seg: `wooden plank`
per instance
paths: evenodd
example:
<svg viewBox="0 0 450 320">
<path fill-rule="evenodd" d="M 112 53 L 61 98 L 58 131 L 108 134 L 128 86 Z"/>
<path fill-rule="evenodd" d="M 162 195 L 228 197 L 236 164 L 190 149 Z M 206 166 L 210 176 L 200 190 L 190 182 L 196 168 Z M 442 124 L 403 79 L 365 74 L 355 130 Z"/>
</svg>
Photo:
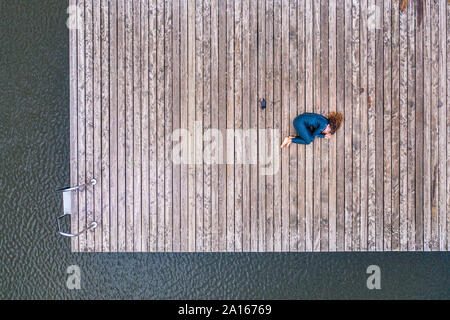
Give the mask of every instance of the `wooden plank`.
<svg viewBox="0 0 450 320">
<path fill-rule="evenodd" d="M 87 204 L 87 225 L 92 221 L 98 221 L 99 224 L 97 228 L 87 234 L 87 241 L 88 251 L 101 251 L 101 233 L 102 228 L 101 209 L 101 190 L 102 186 L 101 175 L 101 112 L 101 73 L 100 22 L 100 3 L 93 1 L 89 6 L 89 20 L 92 24 L 90 27 L 86 40 L 88 42 L 86 45 L 88 55 L 87 62 L 86 82 L 88 83 L 87 98 L 87 121 L 86 125 L 87 139 L 86 147 L 87 161 L 87 176 L 97 177 L 97 186 L 88 189 Z"/>
<path fill-rule="evenodd" d="M 298 68 L 297 61 L 298 41 L 297 28 L 297 3 L 294 1 L 289 1 L 289 50 L 288 61 L 283 61 L 288 65 L 289 75 L 289 95 L 288 99 L 289 107 L 289 134 L 297 135 L 293 127 L 292 122 L 298 114 L 298 104 L 297 100 L 298 96 L 297 87 Z M 298 214 L 298 188 L 297 184 L 298 170 L 298 157 L 297 153 L 299 149 L 297 145 L 294 145 L 289 148 L 289 166 L 288 170 L 289 178 L 289 224 L 288 233 L 284 236 L 288 237 L 288 251 L 298 251 L 298 244 L 299 240 L 298 233 L 298 222 L 297 218 Z"/>
<path fill-rule="evenodd" d="M 312 145 L 314 157 L 313 168 L 314 179 L 313 188 L 313 251 L 320 251 L 320 239 L 321 209 L 321 173 L 322 169 L 320 158 L 321 160 L 321 145 L 319 140 L 316 140 Z M 313 72 L 314 76 L 313 85 L 313 107 L 314 113 L 321 113 L 321 102 L 320 73 L 321 69 L 320 58 L 321 49 L 320 38 L 320 3 L 313 1 Z"/>
<path fill-rule="evenodd" d="M 352 134 L 351 140 L 352 150 L 352 164 L 353 170 L 352 174 L 353 178 L 352 191 L 353 200 L 352 211 L 352 244 L 351 246 L 353 251 L 360 251 L 360 232 L 361 194 L 361 177 L 360 173 L 361 165 L 361 126 L 360 117 L 361 113 L 360 100 L 360 92 L 361 88 L 360 83 L 360 36 L 359 32 L 360 28 L 359 13 L 359 0 L 353 0 L 352 7 L 352 60 Z"/>
<path fill-rule="evenodd" d="M 431 185 L 432 181 L 431 160 L 431 89 L 431 35 L 431 5 L 429 1 L 424 2 L 423 31 L 424 63 L 423 76 L 424 86 L 423 119 L 423 165 L 424 169 L 423 174 L 423 187 L 424 193 L 423 197 L 424 215 L 423 226 L 424 236 L 424 251 L 431 251 L 431 236 L 432 232 L 431 227 Z"/>
<path fill-rule="evenodd" d="M 361 175 L 360 188 L 361 192 L 360 199 L 360 251 L 368 251 L 368 245 L 368 192 L 369 188 L 368 183 L 368 117 L 368 99 L 369 95 L 368 80 L 368 23 L 367 18 L 368 4 L 368 0 L 362 0 L 360 8 L 360 92 L 360 121 L 361 125 L 360 130 L 360 177 Z"/>
<path fill-rule="evenodd" d="M 79 15 L 82 26 L 78 31 L 77 35 L 78 61 L 77 75 L 78 81 L 77 102 L 78 100 L 78 179 L 78 183 L 85 183 L 86 179 L 86 152 L 85 148 L 86 134 L 86 87 L 85 83 L 86 75 L 85 37 L 87 28 L 86 21 L 86 12 L 85 8 L 86 4 L 84 0 L 80 0 L 79 5 L 80 11 Z M 86 192 L 79 192 L 78 203 L 78 230 L 82 230 L 86 224 Z M 78 250 L 81 252 L 85 251 L 86 247 L 86 234 L 84 233 L 78 237 Z"/>
<path fill-rule="evenodd" d="M 305 33 L 305 57 L 306 73 L 305 77 L 306 89 L 306 95 L 305 100 L 306 112 L 313 112 L 313 41 L 313 25 L 312 0 L 306 0 L 305 15 L 305 24 L 306 28 Z M 306 246 L 305 245 L 306 251 L 313 251 L 313 197 L 313 188 L 306 188 L 305 203 L 306 230 L 305 234 Z M 306 152 L 306 186 L 313 186 L 313 151 L 311 146 L 305 146 Z"/>
<path fill-rule="evenodd" d="M 195 70 L 195 49 L 196 45 L 195 40 L 195 34 L 196 28 L 195 23 L 195 0 L 189 0 L 187 9 L 188 9 L 188 75 L 188 129 L 190 137 L 189 150 L 188 184 L 188 245 L 188 251 L 195 251 L 196 245 L 196 217 L 195 186 L 195 162 L 194 141 L 191 140 L 195 138 L 194 134 L 195 112 L 195 79 L 196 75 Z"/>
<path fill-rule="evenodd" d="M 126 106 L 125 98 L 126 94 L 126 81 L 125 77 L 126 71 L 126 56 L 125 49 L 126 45 L 125 38 L 125 24 L 126 20 L 125 11 L 125 5 L 124 0 L 118 0 L 118 31 L 117 35 L 118 43 L 118 90 L 117 94 L 118 104 L 118 156 L 117 163 L 118 173 L 117 177 L 118 183 L 118 205 L 117 220 L 118 230 L 117 234 L 118 242 L 117 247 L 118 251 L 122 252 L 126 251 L 126 168 Z"/>
<path fill-rule="evenodd" d="M 256 129 L 257 131 L 257 110 L 258 106 L 257 79 L 258 66 L 257 61 L 257 19 L 258 15 L 257 6 L 258 1 L 249 1 L 249 57 L 251 57 L 249 64 L 250 99 L 249 106 L 250 113 L 249 118 L 249 126 L 253 133 L 250 140 L 252 144 L 257 142 Z M 258 191 L 257 148 L 250 148 L 250 156 L 251 162 L 250 169 L 250 226 L 250 250 L 254 252 L 258 251 L 258 228 Z"/>
<path fill-rule="evenodd" d="M 79 185 L 78 180 L 78 55 L 78 32 L 84 30 L 84 26 L 81 21 L 78 21 L 81 13 L 84 9 L 78 4 L 76 0 L 69 0 L 69 6 L 70 10 L 75 10 L 75 16 L 71 16 L 77 19 L 73 22 L 76 24 L 69 28 L 69 54 L 70 84 L 70 185 L 72 186 Z M 78 233 L 78 224 L 79 212 L 78 210 L 79 198 L 78 192 L 72 194 L 72 206 L 74 214 L 71 215 L 71 233 Z M 76 237 L 71 238 L 71 252 L 79 252 L 78 240 L 77 236 Z"/>
<path fill-rule="evenodd" d="M 375 37 L 375 75 L 375 121 L 376 119 L 375 128 L 375 191 L 376 196 L 375 203 L 376 207 L 375 218 L 375 247 L 376 251 L 383 251 L 383 185 L 383 140 L 383 121 L 383 73 L 384 63 L 383 28 L 376 28 Z M 379 10 L 380 19 L 379 23 L 382 24 L 383 18 L 382 10 L 383 6 L 383 0 L 376 0 L 376 10 Z M 376 18 L 375 19 L 375 23 L 377 23 Z"/>
<path fill-rule="evenodd" d="M 234 68 L 234 75 L 235 79 L 234 88 L 234 122 L 235 134 L 234 139 L 235 143 L 234 162 L 235 163 L 234 168 L 235 173 L 234 182 L 235 186 L 234 191 L 234 215 L 235 219 L 234 232 L 234 251 L 242 251 L 242 239 L 243 235 L 242 230 L 243 213 L 242 209 L 243 177 L 242 154 L 242 111 L 242 27 L 242 1 L 238 0 L 235 0 L 234 5 L 234 57 L 235 61 Z M 235 141 L 241 141 L 238 143 Z"/>
<path fill-rule="evenodd" d="M 448 176 L 447 173 L 447 165 L 448 154 L 446 149 L 448 144 L 447 129 L 448 106 L 447 93 L 448 89 L 446 75 L 449 76 L 447 69 L 448 67 L 446 61 L 448 52 L 446 47 L 448 42 L 447 38 L 448 36 L 448 21 L 446 15 L 446 7 L 448 9 L 448 1 L 445 5 L 445 1 L 440 1 L 439 6 L 439 77 L 438 75 L 439 83 L 438 107 L 439 111 L 439 131 L 438 135 L 439 139 L 439 198 L 439 250 L 443 251 L 448 249 L 447 243 L 448 239 L 447 223 L 448 215 L 446 199 L 447 195 Z"/>
<path fill-rule="evenodd" d="M 282 0 L 281 15 L 281 113 L 281 137 L 289 136 L 291 125 L 289 114 L 289 105 L 290 89 L 289 85 L 290 81 L 289 76 L 290 72 L 289 67 L 289 4 L 288 0 Z M 281 154 L 282 194 L 281 192 L 282 221 L 281 227 L 281 251 L 289 251 L 289 233 L 290 195 L 290 181 L 289 176 L 290 172 L 289 163 L 289 150 L 284 150 Z M 261 74 L 265 74 L 264 69 Z M 260 96 L 263 96 L 263 90 Z"/>
<path fill-rule="evenodd" d="M 423 250 L 423 243 L 424 201 L 424 185 L 424 156 L 423 131 L 424 125 L 423 121 L 424 109 L 424 51 L 423 43 L 424 41 L 423 32 L 423 14 L 424 10 L 422 1 L 418 1 L 415 3 L 416 7 L 416 37 L 415 48 L 416 54 L 415 61 L 416 65 L 415 82 L 416 85 L 415 90 L 416 94 L 415 99 L 416 108 L 415 106 L 415 126 L 416 130 L 415 132 L 416 150 L 415 154 L 418 155 L 415 162 L 416 166 L 415 175 L 415 206 L 416 210 L 415 221 L 415 230 L 416 250 Z"/>
<path fill-rule="evenodd" d="M 352 195 L 353 190 L 352 177 L 352 127 L 352 55 L 352 48 L 351 44 L 352 38 L 352 4 L 351 0 L 345 0 L 345 25 L 344 56 L 345 67 L 344 74 L 344 105 L 345 103 L 344 112 L 345 121 L 344 124 L 344 147 L 345 157 L 344 162 L 345 186 L 344 190 L 345 194 L 345 205 L 344 209 L 345 213 L 345 238 L 344 247 L 345 251 L 352 251 L 352 220 L 353 222 L 352 207 L 353 202 Z"/>
<path fill-rule="evenodd" d="M 166 198 L 165 189 L 165 132 L 164 128 L 165 120 L 165 110 L 164 106 L 165 102 L 165 68 L 164 64 L 165 54 L 165 22 L 164 17 L 165 11 L 165 1 L 157 1 L 157 16 L 156 21 L 157 35 L 156 48 L 157 46 L 156 71 L 156 102 L 157 106 L 156 113 L 156 122 L 157 130 L 156 134 L 157 154 L 157 209 L 157 251 L 165 251 L 165 202 Z"/>
<path fill-rule="evenodd" d="M 204 59 L 203 63 L 204 73 L 203 83 L 204 93 L 204 106 L 203 123 L 204 133 L 211 129 L 211 0 L 205 0 L 203 8 L 204 22 L 203 20 L 204 30 L 204 35 L 203 49 Z M 211 251 L 212 230 L 211 221 L 212 223 L 211 192 L 211 186 L 212 182 L 211 177 L 212 166 L 204 161 L 204 251 Z"/>
<path fill-rule="evenodd" d="M 150 218 L 149 222 L 150 226 L 149 235 L 149 251 L 157 251 L 157 148 L 157 81 L 157 27 L 156 23 L 157 19 L 157 15 L 156 0 L 150 0 L 149 5 L 149 88 L 149 161 L 150 181 L 149 192 Z"/>
<path fill-rule="evenodd" d="M 242 122 L 243 130 L 246 132 L 251 129 L 250 122 L 251 107 L 250 80 L 251 76 L 250 69 L 250 64 L 254 57 L 250 57 L 250 1 L 243 1 L 242 6 L 242 55 L 243 63 L 242 68 L 243 89 Z M 252 141 L 250 136 L 247 146 L 246 141 L 248 140 L 243 140 L 243 151 L 245 158 L 243 169 L 242 201 L 243 205 L 242 209 L 243 215 L 243 231 L 242 248 L 245 253 L 251 250 L 251 187 L 250 180 L 251 152 Z M 249 149 L 245 148 L 249 145 Z"/>
<path fill-rule="evenodd" d="M 202 139 L 203 133 L 203 60 L 203 0 L 197 0 L 195 6 L 195 123 L 194 127 L 195 165 L 195 190 L 196 242 L 196 251 L 203 251 L 204 232 L 203 225 L 204 227 L 203 188 L 203 156 L 202 158 L 203 143 Z"/>
<path fill-rule="evenodd" d="M 408 57 L 408 9 L 404 10 L 400 10 L 399 35 L 399 44 L 400 48 L 399 55 L 400 62 L 399 66 L 400 70 L 399 81 L 400 108 L 399 115 L 399 142 L 400 146 L 399 165 L 399 207 L 399 223 L 398 227 L 399 237 L 399 250 L 403 251 L 407 251 L 408 241 Z"/>
<path fill-rule="evenodd" d="M 227 60 L 226 73 L 227 77 L 226 98 L 227 102 L 226 113 L 226 130 L 234 133 L 234 52 L 234 1 L 227 0 L 226 8 L 227 52 Z M 227 236 L 227 251 L 234 251 L 235 246 L 234 231 L 235 233 L 234 200 L 234 176 L 235 172 L 234 167 L 234 139 L 227 139 L 226 146 L 226 198 Z"/>
<path fill-rule="evenodd" d="M 140 1 L 133 1 L 133 46 L 132 50 L 133 54 L 133 127 L 132 131 L 133 137 L 132 141 L 133 147 L 133 202 L 133 224 L 134 228 L 133 233 L 133 244 L 134 242 L 133 250 L 138 252 L 141 251 L 141 241 L 142 237 L 141 222 L 141 189 L 142 185 L 141 164 L 141 109 L 141 56 L 140 52 L 141 48 L 140 35 Z"/>
<path fill-rule="evenodd" d="M 187 22 L 187 13 L 188 5 L 187 0 L 180 0 L 180 78 L 180 123 L 182 130 L 188 130 L 188 109 L 189 105 L 188 86 L 188 29 L 186 28 Z M 181 201 L 181 208 L 182 208 L 180 220 L 180 242 L 181 240 L 180 250 L 184 252 L 188 251 L 189 235 L 189 214 L 188 207 L 189 203 L 188 180 L 188 170 L 189 166 L 186 162 L 181 165 Z"/>
<path fill-rule="evenodd" d="M 141 179 L 142 190 L 141 213 L 141 251 L 145 252 L 149 252 L 150 228 L 150 206 L 149 202 L 150 198 L 149 145 L 149 69 L 149 3 L 145 0 L 141 0 L 141 23 L 140 40 L 141 44 L 140 48 L 142 72 L 141 79 L 142 86 L 141 91 L 141 99 L 142 103 L 141 108 L 141 169 L 142 174 Z"/>
<path fill-rule="evenodd" d="M 110 49 L 110 41 L 109 34 L 111 29 L 109 21 L 109 6 L 107 1 L 102 1 L 100 9 L 101 43 L 101 111 L 100 119 L 101 123 L 101 141 L 98 147 L 101 151 L 100 162 L 100 169 L 102 178 L 101 195 L 101 210 L 102 228 L 102 232 L 101 236 L 102 244 L 99 251 L 107 252 L 111 251 L 110 234 L 111 236 L 110 223 L 111 219 L 110 204 L 111 187 L 110 182 L 110 169 L 111 165 L 110 158 L 110 139 L 111 135 L 109 121 L 110 123 L 110 111 L 111 107 L 110 103 L 109 86 L 111 72 L 110 67 L 109 55 Z"/>
<path fill-rule="evenodd" d="M 109 11 L 110 31 L 110 49 L 109 53 L 110 65 L 109 89 L 110 105 L 110 118 L 109 122 L 110 130 L 110 155 L 109 153 L 110 161 L 110 252 L 118 252 L 118 182 L 119 184 L 118 177 L 118 10 L 118 1 L 116 0 L 110 3 Z"/>
<path fill-rule="evenodd" d="M 273 88 L 273 128 L 281 131 L 281 111 L 282 107 L 281 100 L 281 0 L 275 0 L 274 3 L 273 39 L 273 81 L 274 79 Z M 281 199 L 282 181 L 281 170 L 278 169 L 277 173 L 274 177 L 274 182 L 273 191 L 274 195 L 273 212 L 274 223 L 273 224 L 273 251 L 281 251 L 281 241 L 282 233 L 281 229 L 282 223 L 282 209 L 281 202 L 275 199 Z M 274 145 L 274 148 L 279 146 Z"/>
<path fill-rule="evenodd" d="M 274 2 L 270 0 L 266 2 L 266 22 L 265 47 L 266 51 L 265 55 L 266 68 L 265 81 L 266 93 L 265 97 L 267 105 L 265 112 L 266 116 L 265 122 L 265 127 L 267 131 L 266 135 L 267 139 L 266 151 L 273 159 L 275 148 L 276 146 L 278 149 L 278 141 L 274 141 L 272 134 L 274 120 L 273 93 L 274 75 L 273 71 L 274 67 L 274 59 L 273 55 L 274 51 L 274 37 L 273 33 L 274 25 Z M 265 236 L 266 240 L 266 244 L 265 251 L 274 251 L 274 171 L 269 173 L 265 176 L 266 182 L 265 191 L 266 189 L 266 225 L 265 223 L 266 232 Z M 274 166 L 275 162 L 273 161 L 268 165 Z"/>
<path fill-rule="evenodd" d="M 93 211 L 93 220 L 99 222 L 98 226 L 94 231 L 93 246 L 91 250 L 101 253 L 102 243 L 102 189 L 103 182 L 102 175 L 102 102 L 102 75 L 101 71 L 102 65 L 101 61 L 102 57 L 101 46 L 101 1 L 93 1 L 93 9 L 92 13 L 93 19 L 93 31 L 92 35 L 93 47 L 93 82 L 94 80 L 93 89 L 93 143 L 92 147 L 93 153 L 93 176 L 98 177 L 97 180 L 98 184 L 94 188 Z"/>
<path fill-rule="evenodd" d="M 297 30 L 298 52 L 298 69 L 297 90 L 298 114 L 301 114 L 305 112 L 305 68 L 306 70 L 305 61 L 305 0 L 298 0 Z M 297 149 L 298 164 L 297 173 L 297 188 L 298 192 L 297 211 L 298 211 L 297 218 L 297 225 L 298 240 L 297 251 L 305 251 L 305 200 L 305 192 L 306 188 L 305 179 L 305 148 L 299 146 Z M 333 77 L 331 73 L 329 77 Z"/>
<path fill-rule="evenodd" d="M 399 1 L 394 1 L 392 4 L 392 13 L 391 17 L 392 23 L 391 35 L 392 39 L 392 58 L 391 75 L 392 79 L 391 90 L 392 97 L 391 104 L 391 126 L 391 144 L 392 148 L 391 153 L 391 163 L 392 169 L 391 180 L 391 250 L 395 251 L 399 251 L 399 213 L 400 199 L 399 188 L 400 170 L 399 161 L 400 156 L 399 152 L 400 144 L 399 118 L 400 100 L 399 85 L 400 67 L 399 44 L 399 15 L 400 11 L 399 6 Z"/>
<path fill-rule="evenodd" d="M 368 179 L 367 183 L 368 187 L 367 220 L 367 250 L 372 251 L 376 250 L 376 105 L 375 101 L 376 97 L 375 85 L 376 73 L 376 60 L 375 62 L 376 49 L 375 45 L 377 24 L 377 7 L 375 7 L 375 0 L 368 0 L 368 6 L 367 39 L 368 40 L 367 53 L 367 100 L 368 136 Z"/>
<path fill-rule="evenodd" d="M 337 181 L 336 162 L 336 150 L 337 138 L 336 136 L 329 140 L 329 176 L 328 207 L 329 213 L 328 222 L 329 226 L 328 235 L 328 251 L 336 251 L 337 247 L 336 218 L 336 206 L 337 190 L 336 185 Z M 337 75 L 336 71 L 337 59 L 336 50 L 337 40 L 336 31 L 337 33 L 336 16 L 336 1 L 330 1 L 328 10 L 329 12 L 328 18 L 329 32 L 328 55 L 329 75 L 328 79 L 329 97 L 329 110 L 337 110 L 337 93 L 336 89 Z"/>
<path fill-rule="evenodd" d="M 407 171 L 408 181 L 407 189 L 408 193 L 407 200 L 408 201 L 407 208 L 408 215 L 407 218 L 407 227 L 408 241 L 407 248 L 410 252 L 415 250 L 415 219 L 416 209 L 415 205 L 416 191 L 415 177 L 416 163 L 416 156 L 415 127 L 416 121 L 415 114 L 416 104 L 415 102 L 416 94 L 415 90 L 416 86 L 416 60 L 415 47 L 416 27 L 415 13 L 416 11 L 415 4 L 410 4 L 408 7 L 408 32 L 408 59 L 407 64 L 408 75 L 407 84 L 408 124 L 408 145 L 407 147 L 408 151 L 407 155 L 408 167 Z"/>
<path fill-rule="evenodd" d="M 265 209 L 266 202 L 265 195 L 265 175 L 261 175 L 261 168 L 265 163 L 265 158 L 266 142 L 260 130 L 265 128 L 265 111 L 258 108 L 257 111 L 258 141 L 257 139 L 258 147 L 258 207 L 258 223 L 257 227 L 258 233 L 258 251 L 264 251 L 266 246 L 265 237 L 266 232 L 265 227 L 266 212 Z M 258 99 L 261 99 L 265 97 L 265 80 L 264 82 L 266 64 L 265 59 L 265 40 L 265 1 L 258 1 L 258 25 L 257 30 L 258 34 L 257 43 L 258 71 L 257 83 Z"/>
<path fill-rule="evenodd" d="M 218 6 L 219 17 L 218 19 L 219 23 L 218 38 L 219 54 L 218 58 L 219 60 L 218 83 L 219 87 L 218 100 L 220 101 L 219 114 L 219 129 L 223 137 L 225 137 L 227 125 L 226 119 L 227 105 L 227 79 L 226 75 L 227 69 L 227 23 L 225 11 L 226 11 L 226 1 L 219 1 Z M 226 251 L 227 247 L 227 206 L 226 169 L 227 168 L 225 163 L 227 154 L 226 144 L 222 144 L 224 151 L 222 161 L 219 167 L 218 192 L 219 231 L 219 251 Z"/>
<path fill-rule="evenodd" d="M 173 40 L 172 55 L 173 63 L 172 76 L 173 84 L 172 88 L 173 124 L 173 131 L 180 129 L 181 127 L 180 84 L 180 33 L 181 35 L 180 26 L 180 0 L 174 0 L 172 6 L 172 23 L 173 29 L 172 34 Z M 179 253 L 181 246 L 181 237 L 180 228 L 182 211 L 184 211 L 181 205 L 181 164 L 173 162 L 173 176 L 172 180 L 173 192 L 173 201 L 172 240 L 173 238 L 172 250 Z M 172 140 L 172 133 L 168 133 Z M 168 157 L 171 158 L 171 152 Z M 171 145 L 172 151 L 174 149 Z"/>
<path fill-rule="evenodd" d="M 133 30 L 133 2 L 125 2 L 125 41 L 126 45 L 125 52 L 125 77 L 126 79 L 125 84 L 126 88 L 125 95 L 125 124 L 126 128 L 125 133 L 125 161 L 126 201 L 126 251 L 134 251 L 134 210 L 133 177 L 133 163 L 134 159 L 133 148 L 133 121 L 134 117 L 133 108 Z"/>
<path fill-rule="evenodd" d="M 164 123 L 164 190 L 165 194 L 164 211 L 165 219 L 164 228 L 164 250 L 167 252 L 173 251 L 173 170 L 172 166 L 173 162 L 171 158 L 172 150 L 173 115 L 174 111 L 172 101 L 173 89 L 172 76 L 173 68 L 172 45 L 173 32 L 172 27 L 172 5 L 173 1 L 166 1 L 164 9 L 164 60 L 162 62 L 164 66 Z"/>
<path fill-rule="evenodd" d="M 329 21 L 329 3 L 321 0 L 320 17 L 320 43 L 321 51 L 320 60 L 321 70 L 320 83 L 321 114 L 327 116 L 329 109 L 329 86 L 328 82 L 329 78 Z M 329 251 L 329 166 L 329 140 L 320 140 L 316 142 L 321 141 L 321 189 L 320 191 L 321 195 L 320 199 L 321 203 L 320 234 L 320 251 Z"/>
<path fill-rule="evenodd" d="M 132 103 L 132 119 L 130 133 L 132 136 L 129 141 L 132 145 L 130 147 L 133 159 L 132 166 L 132 178 L 133 184 L 131 185 L 132 191 L 133 210 L 132 214 L 133 218 L 133 251 L 141 251 L 141 164 L 141 58 L 140 49 L 141 45 L 140 40 L 140 5 L 139 1 L 133 1 L 132 16 L 133 21 L 132 32 L 132 45 L 130 54 L 132 55 L 132 70 L 129 71 L 132 76 Z"/>
<path fill-rule="evenodd" d="M 98 75 L 93 71 L 97 61 L 96 56 L 99 58 L 99 54 L 94 52 L 97 47 L 97 42 L 94 46 L 95 37 L 94 22 L 94 9 L 92 0 L 86 3 L 86 18 L 85 22 L 86 28 L 85 40 L 86 44 L 86 79 L 85 77 L 86 86 L 86 173 L 85 181 L 90 181 L 93 177 L 97 173 L 94 168 L 94 158 L 97 154 L 94 149 L 94 127 L 97 128 L 98 124 L 95 118 L 95 108 L 99 105 L 98 100 L 101 96 L 98 94 L 99 86 Z M 97 180 L 97 185 L 87 187 L 86 192 L 86 220 L 85 225 L 88 225 L 97 218 L 95 215 L 95 195 L 99 196 L 98 190 L 101 189 L 101 176 L 95 176 Z M 95 236 L 100 228 L 100 224 L 95 230 L 86 233 L 86 242 L 85 251 L 91 252 L 95 249 Z"/>
<path fill-rule="evenodd" d="M 383 8 L 383 22 L 384 60 L 384 74 L 383 89 L 384 101 L 383 105 L 384 125 L 383 129 L 384 131 L 383 139 L 384 153 L 384 169 L 383 173 L 384 181 L 384 203 L 383 226 L 383 249 L 387 251 L 391 250 L 391 202 L 392 171 L 391 164 L 391 119 L 392 115 L 391 96 L 391 65 L 392 61 L 391 48 L 391 0 L 385 0 Z"/>
<path fill-rule="evenodd" d="M 447 80 L 447 95 L 446 99 L 447 103 L 446 102 L 447 121 L 446 119 L 447 125 L 447 132 L 446 136 L 448 137 L 450 134 L 450 73 L 450 50 L 449 46 L 450 42 L 450 9 L 447 4 L 447 23 L 446 27 L 447 39 L 447 46 L 446 51 L 447 55 L 446 58 L 447 66 L 446 64 Z M 450 184 L 447 180 L 447 211 L 446 209 L 447 215 L 446 228 L 447 236 L 447 250 L 450 250 L 450 234 L 449 236 L 450 228 Z M 450 164 L 448 160 L 450 153 L 450 139 L 447 138 L 447 145 L 446 149 L 447 155 L 446 157 L 447 161 L 447 178 L 450 178 Z"/>
<path fill-rule="evenodd" d="M 345 119 L 344 120 L 343 128 L 337 131 L 336 136 L 336 150 L 338 150 L 336 156 L 336 189 L 341 192 L 337 192 L 336 205 L 336 247 L 337 251 L 344 251 L 345 247 L 345 201 L 344 196 L 345 192 L 345 154 L 344 150 L 345 146 L 345 122 L 349 121 Z M 345 110 L 345 47 L 345 20 L 344 11 L 345 7 L 343 1 L 337 1 L 336 8 L 336 74 L 340 75 L 336 81 L 336 110 L 344 114 Z"/>
<path fill-rule="evenodd" d="M 211 128 L 218 129 L 219 127 L 219 92 L 218 88 L 219 78 L 219 52 L 218 35 L 219 21 L 218 0 L 212 0 L 211 3 Z M 219 215 L 220 215 L 218 198 L 219 199 L 218 189 L 219 173 L 219 163 L 212 165 L 211 180 L 211 208 L 212 218 L 211 222 L 212 242 L 211 249 L 215 252 L 219 251 Z M 248 230 L 248 235 L 251 233 Z"/>
<path fill-rule="evenodd" d="M 435 251 L 439 249 L 439 209 L 438 204 L 439 194 L 439 179 L 438 175 L 439 165 L 439 130 L 438 126 L 439 106 L 438 108 L 439 100 L 439 33 L 439 3 L 435 2 L 431 7 L 431 130 L 430 134 L 431 142 L 431 192 L 430 196 L 431 204 L 431 250 Z"/>
</svg>

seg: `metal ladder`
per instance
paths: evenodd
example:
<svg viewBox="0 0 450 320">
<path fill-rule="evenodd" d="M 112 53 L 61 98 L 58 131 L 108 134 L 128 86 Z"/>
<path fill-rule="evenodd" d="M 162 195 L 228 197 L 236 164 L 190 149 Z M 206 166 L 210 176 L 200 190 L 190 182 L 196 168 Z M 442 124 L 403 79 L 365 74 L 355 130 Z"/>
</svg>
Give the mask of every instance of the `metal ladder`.
<svg viewBox="0 0 450 320">
<path fill-rule="evenodd" d="M 82 230 L 75 234 L 64 232 L 61 229 L 61 225 L 60 220 L 66 216 L 70 216 L 72 213 L 72 193 L 76 191 L 77 192 L 84 191 L 87 186 L 93 186 L 97 183 L 96 179 L 91 179 L 88 183 L 81 185 L 59 189 L 56 191 L 62 193 L 63 197 L 63 214 L 57 217 L 58 233 L 63 236 L 68 237 L 76 237 L 85 232 L 91 229 L 95 229 L 99 224 L 95 221 L 91 222 L 90 226 L 87 226 Z"/>
</svg>

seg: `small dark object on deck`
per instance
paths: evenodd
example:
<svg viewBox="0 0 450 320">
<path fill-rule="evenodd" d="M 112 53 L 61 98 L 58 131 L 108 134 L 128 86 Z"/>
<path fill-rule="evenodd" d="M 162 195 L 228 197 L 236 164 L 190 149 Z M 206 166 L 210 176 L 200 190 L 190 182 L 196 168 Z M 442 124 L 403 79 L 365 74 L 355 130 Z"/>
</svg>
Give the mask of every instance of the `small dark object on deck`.
<svg viewBox="0 0 450 320">
<path fill-rule="evenodd" d="M 260 100 L 260 105 L 261 109 L 265 109 L 266 107 L 266 102 L 264 98 Z"/>
</svg>

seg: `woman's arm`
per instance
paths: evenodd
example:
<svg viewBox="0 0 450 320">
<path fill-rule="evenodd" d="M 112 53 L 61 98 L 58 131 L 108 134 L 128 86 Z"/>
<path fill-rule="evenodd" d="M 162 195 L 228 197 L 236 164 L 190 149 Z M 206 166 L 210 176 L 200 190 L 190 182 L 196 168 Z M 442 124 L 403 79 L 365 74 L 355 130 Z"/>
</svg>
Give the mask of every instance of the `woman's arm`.
<svg viewBox="0 0 450 320">
<path fill-rule="evenodd" d="M 313 138 L 317 136 L 323 138 L 325 137 L 325 135 L 320 133 L 323 131 L 323 127 L 326 127 L 328 124 L 328 122 L 324 121 L 323 118 L 317 118 L 317 120 L 318 124 L 317 129 L 315 129 L 312 135 L 312 139 Z"/>
<path fill-rule="evenodd" d="M 319 133 L 321 132 L 320 128 L 319 128 L 315 130 L 313 134 L 314 137 L 319 137 L 324 138 L 325 136 L 326 135 Z"/>
</svg>

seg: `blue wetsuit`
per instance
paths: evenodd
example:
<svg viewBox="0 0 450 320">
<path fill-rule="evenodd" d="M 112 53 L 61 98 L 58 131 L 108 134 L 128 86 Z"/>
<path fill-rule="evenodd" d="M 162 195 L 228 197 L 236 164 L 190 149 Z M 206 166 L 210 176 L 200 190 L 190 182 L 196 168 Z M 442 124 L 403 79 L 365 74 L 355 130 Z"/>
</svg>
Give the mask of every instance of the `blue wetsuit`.
<svg viewBox="0 0 450 320">
<path fill-rule="evenodd" d="M 322 115 L 313 113 L 303 113 L 295 118 L 293 122 L 294 127 L 299 135 L 292 139 L 292 142 L 299 144 L 309 144 L 317 137 L 323 138 L 326 136 L 320 133 L 326 128 L 329 123 L 328 119 Z"/>
</svg>

